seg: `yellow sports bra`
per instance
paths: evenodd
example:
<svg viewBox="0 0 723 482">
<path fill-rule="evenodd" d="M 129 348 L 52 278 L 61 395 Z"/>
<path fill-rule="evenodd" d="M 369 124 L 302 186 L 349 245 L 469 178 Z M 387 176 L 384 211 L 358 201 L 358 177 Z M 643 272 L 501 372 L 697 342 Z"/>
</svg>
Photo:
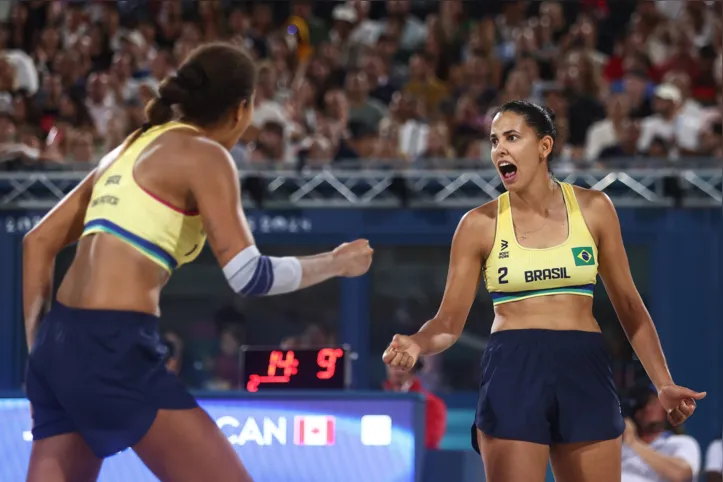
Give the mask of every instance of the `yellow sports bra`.
<svg viewBox="0 0 723 482">
<path fill-rule="evenodd" d="M 176 128 L 196 128 L 179 122 L 171 122 L 152 128 L 143 133 L 129 146 L 120 155 L 99 178 L 94 186 L 91 199 L 86 212 L 84 230 L 81 237 L 97 233 L 107 233 L 115 236 L 127 243 L 169 272 L 182 265 L 193 261 L 202 250 L 206 237 L 199 212 L 185 212 L 172 206 L 144 189 L 136 182 L 133 171 L 136 161 L 145 148 L 163 133 Z"/>
<path fill-rule="evenodd" d="M 498 210 L 494 246 L 484 266 L 485 283 L 495 305 L 541 296 L 560 294 L 568 294 L 588 296 L 592 297 L 597 275 L 597 246 L 587 227 L 576 198 L 573 186 L 567 183 L 558 182 L 562 191 L 568 218 L 568 238 L 561 245 L 540 249 L 525 248 L 518 243 L 513 224 L 509 193 L 504 193 L 498 197 Z"/>
</svg>

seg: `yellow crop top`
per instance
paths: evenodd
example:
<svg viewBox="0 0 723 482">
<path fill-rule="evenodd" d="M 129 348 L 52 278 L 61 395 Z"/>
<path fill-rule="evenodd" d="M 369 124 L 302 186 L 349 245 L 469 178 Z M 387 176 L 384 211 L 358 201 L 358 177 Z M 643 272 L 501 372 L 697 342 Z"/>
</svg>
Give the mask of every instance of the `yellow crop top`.
<svg viewBox="0 0 723 482">
<path fill-rule="evenodd" d="M 158 265 L 170 272 L 177 267 L 193 261 L 202 250 L 206 237 L 199 212 L 185 212 L 170 205 L 142 188 L 135 180 L 133 170 L 137 159 L 147 146 L 162 134 L 172 129 L 183 128 L 196 129 L 189 125 L 177 122 L 170 122 L 163 125 L 153 127 L 142 134 L 129 146 L 120 155 L 99 178 L 94 186 L 91 199 L 86 212 L 84 230 L 81 237 L 97 233 L 107 233 L 115 236 L 129 244 Z"/>
<path fill-rule="evenodd" d="M 498 197 L 498 210 L 494 246 L 484 266 L 485 283 L 495 305 L 546 295 L 565 294 L 592 296 L 597 276 L 597 246 L 587 227 L 576 198 L 572 185 L 560 182 L 568 218 L 568 238 L 561 245 L 540 249 L 525 248 L 518 243 L 513 224 L 509 193 L 504 193 Z"/>
</svg>

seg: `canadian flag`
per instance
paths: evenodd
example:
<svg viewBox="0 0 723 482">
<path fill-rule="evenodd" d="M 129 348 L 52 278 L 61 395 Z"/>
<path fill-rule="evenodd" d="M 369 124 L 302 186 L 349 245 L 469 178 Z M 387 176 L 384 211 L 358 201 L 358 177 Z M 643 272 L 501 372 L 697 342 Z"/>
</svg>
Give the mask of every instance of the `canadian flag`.
<svg viewBox="0 0 723 482">
<path fill-rule="evenodd" d="M 335 441 L 335 418 L 331 416 L 296 416 L 294 419 L 294 445 L 324 446 L 333 445 Z"/>
</svg>

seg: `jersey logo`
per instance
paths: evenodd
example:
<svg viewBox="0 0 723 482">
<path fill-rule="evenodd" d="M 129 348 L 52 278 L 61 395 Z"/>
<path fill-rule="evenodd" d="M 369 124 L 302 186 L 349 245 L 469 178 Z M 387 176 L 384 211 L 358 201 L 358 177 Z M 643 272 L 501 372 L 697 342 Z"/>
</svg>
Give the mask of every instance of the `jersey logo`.
<svg viewBox="0 0 723 482">
<path fill-rule="evenodd" d="M 189 256 L 197 249 L 199 245 L 197 244 L 195 244 L 191 250 L 188 253 L 184 254 L 184 257 L 188 257 Z"/>
<path fill-rule="evenodd" d="M 572 252 L 574 260 L 576 266 L 590 266 L 595 264 L 595 259 L 593 253 L 592 247 L 575 247 L 577 248 L 572 248 Z"/>
<path fill-rule="evenodd" d="M 104 195 L 95 199 L 90 203 L 90 207 L 95 207 L 101 205 L 108 205 L 115 206 L 119 203 L 119 198 L 115 196 L 109 195 Z"/>
<path fill-rule="evenodd" d="M 120 184 L 121 176 L 119 175 L 114 175 L 109 177 L 108 177 L 105 183 L 105 186 L 112 185 L 116 185 Z"/>
<path fill-rule="evenodd" d="M 508 247 L 508 241 L 504 240 L 501 240 L 501 245 L 500 252 L 498 258 L 499 259 L 505 259 L 509 258 L 509 252 L 505 251 Z"/>
</svg>

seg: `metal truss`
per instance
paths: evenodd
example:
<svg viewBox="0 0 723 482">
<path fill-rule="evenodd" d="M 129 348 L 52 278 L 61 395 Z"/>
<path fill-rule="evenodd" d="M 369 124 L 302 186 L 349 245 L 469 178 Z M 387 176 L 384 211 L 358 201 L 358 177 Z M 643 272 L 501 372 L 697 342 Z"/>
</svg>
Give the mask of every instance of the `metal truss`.
<svg viewBox="0 0 723 482">
<path fill-rule="evenodd" d="M 367 170 L 322 170 L 318 171 L 261 171 L 244 173 L 241 179 L 245 198 L 249 206 L 261 205 L 265 208 L 311 208 L 414 207 L 474 207 L 495 198 L 505 190 L 495 170 L 407 170 L 403 171 Z M 555 171 L 558 179 L 584 187 L 606 192 L 616 205 L 623 207 L 720 207 L 723 200 L 723 171 L 719 169 L 655 169 Z M 78 171 L 68 172 L 34 172 L 0 173 L 0 209 L 46 209 L 53 206 L 73 188 L 87 173 Z"/>
</svg>

